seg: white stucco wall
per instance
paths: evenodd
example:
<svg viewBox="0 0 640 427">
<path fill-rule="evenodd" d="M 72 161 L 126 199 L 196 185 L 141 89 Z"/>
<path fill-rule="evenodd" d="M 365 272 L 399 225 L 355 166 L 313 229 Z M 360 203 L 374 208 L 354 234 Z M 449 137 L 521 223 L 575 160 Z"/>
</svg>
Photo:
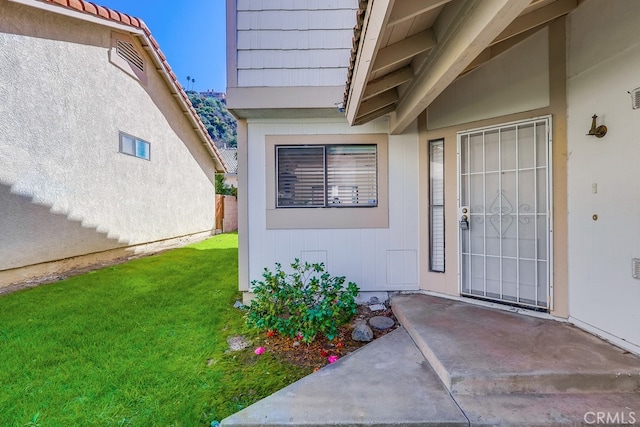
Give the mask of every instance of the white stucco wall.
<svg viewBox="0 0 640 427">
<path fill-rule="evenodd" d="M 9 269 L 113 248 L 150 242 L 212 230 L 214 226 L 214 166 L 213 161 L 151 63 L 147 60 L 148 84 L 142 84 L 109 62 L 111 31 L 105 27 L 0 0 L 0 170 L 0 270 Z M 151 160 L 147 161 L 119 153 L 119 130 L 149 142 Z"/>
<path fill-rule="evenodd" d="M 620 342 L 635 345 L 635 351 L 640 350 L 640 311 L 637 306 L 640 299 L 640 280 L 632 279 L 632 258 L 640 258 L 640 127 L 640 109 L 632 110 L 629 91 L 640 86 L 640 35 L 637 24 L 640 19 L 640 2 L 629 0 L 606 1 L 602 0 L 588 0 L 569 16 L 568 37 L 568 156 L 569 250 L 570 316 L 581 324 Z M 608 134 L 600 139 L 585 135 L 590 127 L 592 114 L 598 114 L 598 123 L 608 126 Z M 596 222 L 592 215 L 599 215 Z"/>
<path fill-rule="evenodd" d="M 248 224 L 249 280 L 260 279 L 264 268 L 274 269 L 274 263 L 279 262 L 286 267 L 296 258 L 312 262 L 324 262 L 331 275 L 346 276 L 347 280 L 353 281 L 364 291 L 411 290 L 418 289 L 419 277 L 419 261 L 418 170 L 418 145 L 417 130 L 409 131 L 400 136 L 390 136 L 388 141 L 389 185 L 389 226 L 384 228 L 318 229 L 267 229 L 266 220 L 265 159 L 265 135 L 303 135 L 375 133 L 388 133 L 388 122 L 383 120 L 357 127 L 349 127 L 344 119 L 303 119 L 297 120 L 248 120 Z"/>
</svg>

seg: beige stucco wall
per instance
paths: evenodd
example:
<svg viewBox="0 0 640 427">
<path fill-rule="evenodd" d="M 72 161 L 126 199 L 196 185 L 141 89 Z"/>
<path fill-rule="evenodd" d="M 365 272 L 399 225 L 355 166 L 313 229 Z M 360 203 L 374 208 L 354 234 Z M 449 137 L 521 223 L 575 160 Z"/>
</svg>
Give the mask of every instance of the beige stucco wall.
<svg viewBox="0 0 640 427">
<path fill-rule="evenodd" d="M 147 56 L 147 85 L 141 83 L 110 62 L 111 30 L 106 27 L 0 0 L 0 166 L 0 271 L 85 254 L 210 231 L 214 228 L 214 162 Z M 119 130 L 150 142 L 150 162 L 119 153 Z M 139 52 L 144 52 L 133 38 Z"/>
<path fill-rule="evenodd" d="M 464 130 L 496 125 L 548 115 L 552 116 L 553 218 L 553 315 L 564 318 L 568 316 L 566 261 L 566 119 L 564 53 L 564 20 L 560 19 L 522 43 L 507 51 L 482 67 L 464 76 L 442 94 L 418 120 L 420 127 L 419 161 L 420 205 L 420 239 L 421 289 L 441 294 L 459 296 L 458 273 L 458 209 L 457 194 L 458 176 L 457 153 L 457 133 Z M 429 258 L 428 140 L 444 138 L 445 144 L 445 273 L 428 272 Z M 519 61 L 530 64 L 532 69 L 524 71 L 518 66 L 513 66 Z M 489 100 L 474 99 L 474 95 L 483 94 Z M 531 82 L 533 91 L 527 87 L 527 82 Z M 488 87 L 496 90 L 485 93 Z"/>
<path fill-rule="evenodd" d="M 636 352 L 640 352 L 640 312 L 637 305 L 640 300 L 640 281 L 632 277 L 632 259 L 640 257 L 640 143 L 640 109 L 633 109 L 629 92 L 640 86 L 640 36 L 637 25 L 640 19 L 640 2 L 632 0 L 605 1 L 601 0 L 590 0 L 585 2 L 568 18 L 568 131 L 570 155 L 568 165 L 570 314 L 573 321 L 584 327 Z M 609 132 L 601 139 L 587 135 L 593 114 L 598 115 L 598 125 L 605 124 Z"/>
</svg>

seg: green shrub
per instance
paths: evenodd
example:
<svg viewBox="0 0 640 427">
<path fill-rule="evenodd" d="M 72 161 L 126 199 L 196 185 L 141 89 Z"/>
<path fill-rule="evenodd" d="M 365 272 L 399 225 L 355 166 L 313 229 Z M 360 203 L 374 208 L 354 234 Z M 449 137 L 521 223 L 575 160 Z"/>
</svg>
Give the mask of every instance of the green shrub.
<svg viewBox="0 0 640 427">
<path fill-rule="evenodd" d="M 252 281 L 252 290 L 255 296 L 247 312 L 247 322 L 249 326 L 264 330 L 273 330 L 285 336 L 293 338 L 300 335 L 303 342 L 309 343 L 320 333 L 330 340 L 337 336 L 339 327 L 351 320 L 356 313 L 357 306 L 355 300 L 359 290 L 356 284 L 351 282 L 345 287 L 345 277 L 333 277 L 324 271 L 324 264 L 301 263 L 297 258 L 291 265 L 293 272 L 288 274 L 283 271 L 281 264 L 276 263 L 275 273 L 265 268 L 262 281 Z"/>
</svg>

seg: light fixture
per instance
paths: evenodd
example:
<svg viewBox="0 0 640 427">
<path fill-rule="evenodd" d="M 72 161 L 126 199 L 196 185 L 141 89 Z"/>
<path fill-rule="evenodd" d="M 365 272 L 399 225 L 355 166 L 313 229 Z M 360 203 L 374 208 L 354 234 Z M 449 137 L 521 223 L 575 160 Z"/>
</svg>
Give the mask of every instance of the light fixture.
<svg viewBox="0 0 640 427">
<path fill-rule="evenodd" d="M 592 117 L 592 121 L 591 128 L 588 133 L 587 136 L 596 136 L 597 138 L 601 138 L 606 135 L 607 131 L 607 127 L 604 125 L 597 126 L 596 124 L 596 120 L 598 116 L 594 114 Z"/>
</svg>

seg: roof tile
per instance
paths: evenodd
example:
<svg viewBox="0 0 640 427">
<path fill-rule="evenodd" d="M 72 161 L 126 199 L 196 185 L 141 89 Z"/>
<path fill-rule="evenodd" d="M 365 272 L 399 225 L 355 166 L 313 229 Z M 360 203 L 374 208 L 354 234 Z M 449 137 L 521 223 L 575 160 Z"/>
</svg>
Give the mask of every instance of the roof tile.
<svg viewBox="0 0 640 427">
<path fill-rule="evenodd" d="M 104 7 L 97 5 L 96 6 L 98 15 L 104 18 L 111 19 L 109 12 L 109 10 Z"/>
<path fill-rule="evenodd" d="M 85 1 L 82 1 L 84 11 L 92 14 L 97 15 L 98 14 L 97 7 L 93 4 L 89 2 Z"/>
<path fill-rule="evenodd" d="M 68 0 L 68 6 L 75 9 L 82 10 L 82 4 L 80 0 Z"/>
</svg>

